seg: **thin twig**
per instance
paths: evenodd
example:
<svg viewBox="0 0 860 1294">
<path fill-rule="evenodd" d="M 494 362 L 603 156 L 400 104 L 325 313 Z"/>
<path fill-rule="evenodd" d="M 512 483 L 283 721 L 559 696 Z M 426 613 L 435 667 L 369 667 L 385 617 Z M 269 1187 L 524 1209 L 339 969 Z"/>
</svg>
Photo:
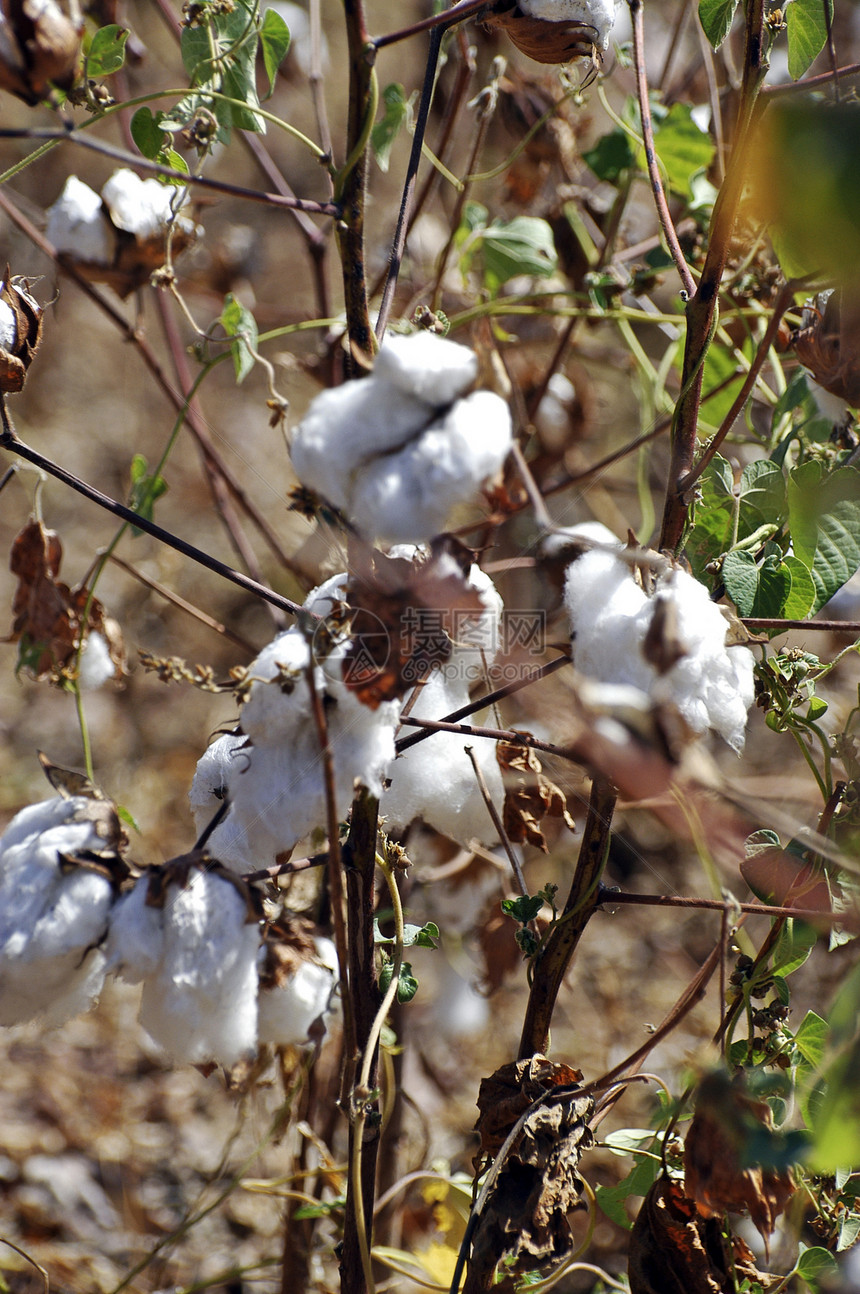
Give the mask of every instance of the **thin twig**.
<svg viewBox="0 0 860 1294">
<path fill-rule="evenodd" d="M 847 929 L 860 930 L 860 917 L 852 919 L 850 914 L 817 909 L 804 909 L 791 906 L 768 905 L 761 903 L 742 903 L 732 899 L 725 900 L 620 891 L 610 887 L 601 886 L 600 902 L 610 906 L 615 904 L 712 910 L 728 913 L 740 912 L 754 916 L 793 918 L 809 922 L 844 925 Z"/>
<path fill-rule="evenodd" d="M 202 175 L 179 171 L 74 129 L 38 128 L 0 128 L 0 139 L 29 139 L 72 143 L 130 166 L 185 185 L 195 185 L 213 192 L 226 194 L 269 206 L 338 218 L 342 213 L 337 202 L 321 202 L 252 189 L 245 186 L 208 178 Z"/>
<path fill-rule="evenodd" d="M 654 137 L 645 64 L 643 5 L 642 0 L 628 0 L 631 14 L 635 73 L 643 140 L 649 177 L 658 217 L 669 250 L 688 297 L 693 295 L 696 285 L 680 245 L 669 210 L 654 144 Z"/>
<path fill-rule="evenodd" d="M 482 696 L 444 717 L 446 723 L 455 723 L 471 714 L 489 707 L 531 685 L 537 681 L 554 673 L 564 665 L 572 663 L 569 655 L 564 654 L 535 669 L 521 679 L 503 686 Z M 424 730 L 397 741 L 396 748 L 398 755 L 432 735 L 431 731 Z M 401 717 L 401 723 L 405 723 L 409 717 L 407 713 Z"/>
<path fill-rule="evenodd" d="M 452 25 L 476 14 L 486 7 L 487 0 L 461 0 L 461 2 L 433 16 L 374 39 L 374 44 L 377 50 L 401 41 L 428 30 L 442 32 Z"/>
<path fill-rule="evenodd" d="M 479 790 L 507 855 L 517 887 L 522 896 L 527 897 L 528 893 L 521 865 L 505 829 L 501 816 L 493 800 L 473 748 L 468 746 L 464 750 L 471 762 Z"/>
<path fill-rule="evenodd" d="M 167 601 L 215 632 L 229 640 L 241 650 L 253 657 L 257 654 L 257 648 L 237 633 L 143 572 L 114 553 L 109 553 L 109 560 L 126 572 L 140 583 L 149 588 Z"/>
<path fill-rule="evenodd" d="M 96 489 L 21 441 L 14 432 L 6 414 L 5 403 L 0 400 L 3 428 L 0 438 L 0 448 L 8 450 L 43 470 L 98 506 L 148 534 L 192 560 L 276 607 L 295 615 L 303 611 L 300 606 L 242 573 L 232 568 Z"/>
</svg>

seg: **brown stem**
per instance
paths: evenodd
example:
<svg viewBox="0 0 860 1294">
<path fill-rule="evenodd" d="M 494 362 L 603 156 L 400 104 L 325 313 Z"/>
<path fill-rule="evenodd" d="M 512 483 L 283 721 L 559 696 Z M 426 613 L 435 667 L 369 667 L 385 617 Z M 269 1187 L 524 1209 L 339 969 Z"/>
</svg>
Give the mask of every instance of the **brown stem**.
<svg viewBox="0 0 860 1294">
<path fill-rule="evenodd" d="M 764 0 L 750 0 L 747 11 L 745 58 L 738 127 L 726 178 L 717 197 L 712 216 L 708 249 L 699 284 L 686 309 L 687 326 L 682 374 L 682 386 L 673 421 L 672 450 L 659 547 L 674 553 L 680 550 L 686 526 L 690 500 L 681 487 L 693 466 L 705 359 L 716 327 L 719 289 L 729 254 L 735 222 L 749 160 L 747 154 L 758 94 L 766 69 L 766 54 L 763 16 Z"/>
<path fill-rule="evenodd" d="M 482 9 L 486 7 L 486 0 L 461 0 L 461 2 L 433 16 L 374 39 L 374 44 L 377 50 L 396 43 L 428 30 L 443 31 L 452 25 L 478 13 Z"/>
<path fill-rule="evenodd" d="M 740 912 L 754 916 L 793 917 L 812 923 L 839 924 L 851 929 L 860 928 L 857 921 L 844 912 L 837 913 L 819 909 L 803 909 L 791 906 L 768 905 L 760 903 L 742 903 L 731 900 L 713 900 L 694 897 L 628 892 L 602 887 L 600 901 L 610 907 L 614 904 L 688 908 L 720 911 L 725 913 Z"/>
<path fill-rule="evenodd" d="M 751 629 L 776 629 L 787 630 L 795 628 L 818 631 L 833 632 L 855 633 L 860 632 L 860 621 L 818 620 L 785 619 L 773 618 L 749 618 L 743 618 L 744 625 Z"/>
<path fill-rule="evenodd" d="M 371 84 L 375 51 L 367 33 L 363 0 L 344 0 L 349 60 L 349 104 L 346 148 L 349 170 L 338 182 L 338 197 L 343 212 L 336 229 L 343 278 L 345 307 L 349 338 L 353 351 L 350 367 L 356 369 L 356 352 L 369 357 L 375 352 L 375 342 L 368 311 L 365 252 L 365 216 L 368 151 L 366 145 L 357 158 L 352 156 L 361 141 L 371 100 Z"/>
<path fill-rule="evenodd" d="M 669 250 L 687 295 L 691 297 L 695 290 L 695 283 L 681 248 L 669 209 L 656 154 L 645 64 L 643 5 L 642 0 L 628 0 L 632 22 L 633 45 L 637 92 L 647 168 L 659 221 Z"/>
<path fill-rule="evenodd" d="M 374 937 L 375 877 L 378 819 L 378 801 L 363 789 L 353 803 L 351 827 L 343 852 L 348 910 L 348 954 L 354 1033 L 351 1049 L 347 1051 L 342 1091 L 349 1107 L 350 1121 L 348 1159 L 352 1166 L 356 1151 L 356 1102 L 361 1102 L 364 1116 L 360 1121 L 361 1151 L 361 1192 L 366 1244 L 370 1248 L 380 1125 L 376 1059 L 372 1065 L 367 1092 L 356 1093 L 353 1089 L 357 1064 L 367 1045 L 381 1000 L 374 963 Z M 366 1288 L 353 1177 L 350 1172 L 345 1213 L 341 1273 L 341 1294 L 365 1294 Z"/>
<path fill-rule="evenodd" d="M 616 789 L 605 780 L 596 777 L 592 784 L 591 797 L 577 864 L 570 891 L 563 911 L 534 957 L 532 983 L 523 1026 L 518 1055 L 521 1060 L 547 1051 L 552 1016 L 562 983 L 588 921 L 600 902 L 600 880 L 608 852 L 612 816 L 617 798 Z"/>
</svg>

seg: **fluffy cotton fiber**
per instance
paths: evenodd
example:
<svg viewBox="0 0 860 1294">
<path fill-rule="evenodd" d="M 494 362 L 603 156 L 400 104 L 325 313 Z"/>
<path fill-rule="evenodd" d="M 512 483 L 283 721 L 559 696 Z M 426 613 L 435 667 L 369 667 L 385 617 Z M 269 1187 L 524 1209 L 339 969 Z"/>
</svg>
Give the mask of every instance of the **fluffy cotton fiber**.
<svg viewBox="0 0 860 1294">
<path fill-rule="evenodd" d="M 98 946 L 106 931 L 115 891 L 107 877 L 86 868 L 62 864 L 62 856 L 73 858 L 89 851 L 103 851 L 105 843 L 89 813 L 92 802 L 84 797 L 56 798 L 26 807 L 13 820 L 0 841 L 0 1025 L 11 1025 L 42 1016 L 47 1023 L 57 1025 L 89 1007 L 101 989 L 105 972 L 104 958 Z"/>
<path fill-rule="evenodd" d="M 383 343 L 371 376 L 322 393 L 315 399 L 294 435 L 291 454 L 294 468 L 301 482 L 341 510 L 364 536 L 392 542 L 422 542 L 443 531 L 454 507 L 468 502 L 499 473 L 512 444 L 510 413 L 503 399 L 487 391 L 467 393 L 477 374 L 477 358 L 468 348 L 427 333 L 392 337 Z"/>
<path fill-rule="evenodd" d="M 178 1061 L 197 1063 L 216 1062 L 228 1066 L 253 1053 L 257 1042 L 257 1012 L 259 925 L 248 921 L 247 901 L 232 882 L 215 872 L 193 869 L 184 885 L 178 879 L 166 886 L 163 907 L 147 904 L 149 877 L 144 875 L 118 904 L 112 920 L 106 948 L 108 968 L 132 983 L 144 981 L 139 1020 L 156 1044 Z"/>
<path fill-rule="evenodd" d="M 579 672 L 607 683 L 628 684 L 658 700 L 674 703 L 693 732 L 700 735 L 712 727 L 738 752 L 743 748 L 747 713 L 754 699 L 753 658 L 747 647 L 725 647 L 727 623 L 719 607 L 711 601 L 706 587 L 682 570 L 672 570 L 658 577 L 654 597 L 649 599 L 636 582 L 628 564 L 613 553 L 593 549 L 570 565 L 564 593 L 573 635 L 574 663 Z M 673 603 L 678 636 L 686 654 L 662 676 L 643 658 L 642 647 L 658 602 L 664 599 Z"/>
<path fill-rule="evenodd" d="M 541 19 L 545 21 L 585 24 L 595 29 L 595 44 L 601 48 L 607 49 L 610 33 L 615 21 L 618 0 L 519 0 L 519 8 L 528 16 Z"/>
</svg>

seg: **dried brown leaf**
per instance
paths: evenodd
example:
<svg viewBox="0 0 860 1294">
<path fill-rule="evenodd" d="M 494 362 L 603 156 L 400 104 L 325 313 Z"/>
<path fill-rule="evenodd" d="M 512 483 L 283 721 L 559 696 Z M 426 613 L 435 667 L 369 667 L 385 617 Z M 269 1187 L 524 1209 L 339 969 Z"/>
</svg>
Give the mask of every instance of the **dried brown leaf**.
<svg viewBox="0 0 860 1294">
<path fill-rule="evenodd" d="M 752 1253 L 742 1241 L 734 1238 L 730 1254 L 723 1239 L 719 1223 L 713 1218 L 705 1219 L 698 1215 L 693 1201 L 685 1196 L 680 1183 L 663 1175 L 655 1182 L 644 1201 L 633 1228 L 629 1250 L 628 1269 L 631 1294 L 732 1294 L 736 1288 L 735 1274 L 757 1282 L 765 1291 L 779 1283 L 779 1278 L 755 1270 Z"/>
<path fill-rule="evenodd" d="M 572 1244 L 566 1215 L 582 1206 L 583 1185 L 577 1170 L 582 1152 L 592 1140 L 588 1122 L 593 1110 L 592 1097 L 578 1094 L 582 1072 L 537 1056 L 503 1066 L 481 1084 L 478 1103 L 481 1112 L 477 1126 L 483 1153 L 497 1153 L 511 1132 L 515 1135 L 502 1161 L 494 1168 L 495 1178 L 475 1226 L 466 1291 L 488 1288 L 493 1271 L 503 1256 L 511 1273 L 565 1258 Z"/>
<path fill-rule="evenodd" d="M 841 292 L 835 290 L 828 298 L 825 308 L 812 325 L 797 331 L 792 338 L 798 360 L 810 371 L 818 384 L 853 407 L 860 407 L 860 303 L 846 300 Z"/>
<path fill-rule="evenodd" d="M 531 748 L 506 741 L 499 741 L 495 752 L 504 778 L 505 796 L 503 811 L 503 823 L 509 839 L 516 843 L 527 842 L 548 853 L 548 847 L 540 825 L 545 816 L 561 817 L 570 830 L 575 830 L 575 823 L 568 811 L 565 796 L 559 787 L 544 775 L 537 753 Z"/>
<path fill-rule="evenodd" d="M 586 24 L 563 21 L 549 21 L 524 14 L 517 5 L 512 5 L 509 0 L 501 2 L 482 13 L 481 20 L 487 27 L 504 29 L 512 43 L 526 55 L 538 62 L 546 64 L 563 64 L 577 57 L 596 57 L 594 42 L 595 29 Z"/>
<path fill-rule="evenodd" d="M 721 1216 L 724 1212 L 747 1213 L 766 1243 L 776 1221 L 797 1189 L 792 1172 L 746 1164 L 746 1151 L 752 1136 L 761 1128 L 771 1127 L 770 1107 L 748 1095 L 740 1076 L 732 1080 L 720 1070 L 703 1078 L 698 1090 L 695 1114 L 685 1140 L 685 1190 L 703 1218 Z"/>
</svg>

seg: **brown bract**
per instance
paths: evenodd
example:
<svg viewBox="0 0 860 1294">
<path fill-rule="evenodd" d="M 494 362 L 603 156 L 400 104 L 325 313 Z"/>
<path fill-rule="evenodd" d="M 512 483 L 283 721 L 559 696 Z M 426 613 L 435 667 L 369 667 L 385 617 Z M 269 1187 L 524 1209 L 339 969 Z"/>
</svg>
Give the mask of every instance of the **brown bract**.
<svg viewBox="0 0 860 1294">
<path fill-rule="evenodd" d="M 476 590 L 468 583 L 467 576 L 474 554 L 452 536 L 442 536 L 433 542 L 429 558 L 415 562 L 367 549 L 349 584 L 351 640 L 343 668 L 344 681 L 362 703 L 375 710 L 382 702 L 399 697 L 426 678 L 433 667 L 444 663 L 452 652 L 452 641 L 467 623 L 476 623 L 485 609 Z"/>
<path fill-rule="evenodd" d="M 0 299 L 12 312 L 15 322 L 16 341 L 10 351 L 0 346 L 0 393 L 16 393 L 22 391 L 27 372 L 41 340 L 42 309 L 30 294 L 26 282 L 22 285 L 12 280 L 10 268 L 7 263 L 4 280 L 0 286 Z"/>
<path fill-rule="evenodd" d="M 589 25 L 564 21 L 549 21 L 524 14 L 516 4 L 502 0 L 481 13 L 481 20 L 486 27 L 504 29 L 512 43 L 523 53 L 538 62 L 546 64 L 564 64 L 579 56 L 599 62 L 600 56 L 594 44 L 595 29 Z"/>
<path fill-rule="evenodd" d="M 736 1289 L 735 1276 L 757 1282 L 764 1291 L 779 1283 L 779 1278 L 758 1272 L 754 1265 L 752 1253 L 740 1239 L 734 1237 L 730 1253 L 715 1218 L 704 1219 L 697 1212 L 693 1201 L 685 1197 L 681 1184 L 663 1175 L 654 1184 L 643 1202 L 631 1235 L 628 1270 L 631 1294 L 733 1294 Z"/>
<path fill-rule="evenodd" d="M 82 28 L 76 25 L 64 14 L 55 0 L 0 0 L 0 88 L 15 95 L 33 106 L 47 97 L 53 85 L 67 90 L 75 79 L 78 63 Z"/>
<path fill-rule="evenodd" d="M 62 546 L 56 532 L 47 530 L 40 520 L 32 519 L 13 541 L 9 568 L 19 581 L 13 600 L 13 626 L 7 641 L 20 642 L 19 665 L 37 678 L 59 683 L 64 670 L 73 660 L 83 636 L 90 632 L 99 632 L 104 636 L 118 673 L 122 672 L 123 654 L 118 625 L 106 617 L 102 605 L 84 585 L 74 590 L 57 579 L 62 559 Z"/>
<path fill-rule="evenodd" d="M 853 407 L 860 407 L 860 303 L 848 299 L 836 289 L 830 295 L 823 311 L 811 325 L 797 331 L 792 338 L 798 360 L 809 370 L 817 383 L 830 393 L 844 400 Z"/>
</svg>

